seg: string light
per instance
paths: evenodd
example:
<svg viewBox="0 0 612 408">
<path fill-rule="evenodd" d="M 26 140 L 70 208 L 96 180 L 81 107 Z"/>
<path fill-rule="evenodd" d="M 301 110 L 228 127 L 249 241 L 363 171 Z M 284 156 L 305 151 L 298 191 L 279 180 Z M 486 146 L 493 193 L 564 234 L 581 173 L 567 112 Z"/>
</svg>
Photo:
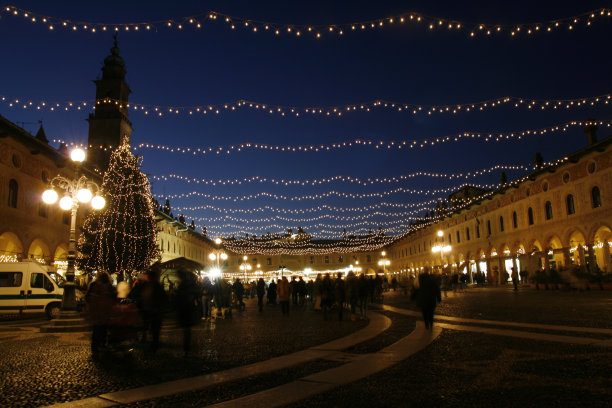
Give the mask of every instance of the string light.
<svg viewBox="0 0 612 408">
<path fill-rule="evenodd" d="M 268 178 L 264 177 L 256 176 L 247 177 L 242 179 L 210 179 L 189 177 L 172 174 L 159 176 L 155 175 L 149 175 L 150 178 L 157 181 L 172 181 L 176 180 L 188 183 L 216 186 L 238 185 L 256 183 L 267 183 L 282 186 L 290 186 L 294 185 L 303 186 L 314 186 L 338 182 L 355 184 L 365 186 L 377 184 L 382 184 L 399 183 L 410 179 L 419 177 L 444 178 L 449 180 L 473 178 L 501 170 L 529 170 L 528 166 L 518 165 L 496 165 L 489 168 L 463 173 L 451 173 L 415 172 L 410 174 L 391 177 L 369 178 L 363 180 L 357 177 L 345 176 L 336 176 L 318 179 L 306 180 L 292 180 Z"/>
<path fill-rule="evenodd" d="M 471 102 L 452 105 L 448 104 L 424 105 L 378 100 L 365 103 L 331 106 L 312 106 L 306 107 L 271 105 L 266 103 L 241 100 L 220 104 L 184 106 L 167 106 L 131 103 L 108 98 L 98 100 L 94 103 L 90 101 L 73 102 L 25 101 L 21 98 L 11 98 L 0 94 L 0 101 L 6 104 L 10 108 L 45 110 L 53 112 L 92 109 L 102 105 L 114 105 L 122 109 L 130 109 L 135 112 L 149 116 L 161 118 L 173 115 L 207 116 L 246 109 L 271 115 L 299 117 L 307 116 L 312 117 L 342 117 L 349 113 L 362 112 L 372 112 L 376 110 L 388 110 L 416 115 L 456 114 L 483 111 L 499 107 L 526 108 L 530 110 L 546 110 L 571 109 L 602 104 L 609 105 L 612 101 L 612 93 L 597 96 L 567 99 L 529 99 L 510 96 L 476 102 Z"/>
<path fill-rule="evenodd" d="M 56 26 L 65 28 L 73 32 L 92 32 L 112 30 L 118 32 L 145 32 L 162 28 L 182 30 L 186 27 L 201 29 L 206 22 L 223 22 L 233 30 L 238 27 L 255 34 L 261 31 L 270 31 L 278 35 L 282 33 L 299 38 L 304 33 L 320 40 L 324 35 L 342 37 L 345 32 L 373 30 L 380 30 L 390 27 L 410 25 L 422 27 L 428 31 L 441 30 L 452 32 L 461 32 L 470 37 L 503 34 L 513 37 L 523 34 L 529 37 L 537 33 L 547 33 L 562 29 L 573 31 L 577 26 L 590 27 L 596 22 L 612 16 L 612 9 L 602 8 L 567 17 L 538 22 L 511 24 L 502 24 L 484 23 L 472 24 L 452 19 L 437 17 L 415 12 L 408 12 L 396 15 L 343 24 L 305 24 L 277 23 L 235 16 L 215 11 L 204 12 L 179 18 L 125 23 L 106 23 L 75 21 L 70 19 L 48 16 L 8 5 L 2 9 L 10 15 L 24 18 L 31 23 L 43 24 L 50 30 L 54 30 Z"/>
<path fill-rule="evenodd" d="M 206 198 L 215 201 L 231 201 L 236 202 L 247 201 L 262 198 L 270 198 L 276 200 L 296 201 L 311 200 L 317 200 L 332 197 L 337 197 L 351 199 L 378 198 L 382 198 L 393 194 L 402 193 L 417 195 L 426 195 L 447 194 L 469 185 L 479 188 L 486 189 L 496 186 L 495 184 L 486 185 L 474 184 L 461 184 L 463 185 L 445 188 L 429 190 L 425 189 L 414 189 L 399 187 L 389 191 L 369 193 L 347 193 L 333 190 L 325 193 L 304 195 L 300 196 L 288 196 L 280 194 L 261 192 L 253 194 L 238 196 L 229 196 L 213 195 L 196 191 L 175 194 L 161 195 L 155 195 L 161 199 L 182 199 L 194 197 Z"/>
<path fill-rule="evenodd" d="M 443 136 L 429 139 L 389 141 L 376 141 L 357 139 L 327 144 L 307 145 L 272 145 L 259 143 L 245 142 L 233 145 L 212 147 L 189 147 L 161 145 L 143 141 L 134 147 L 134 151 L 143 150 L 159 150 L 171 153 L 178 153 L 196 156 L 210 154 L 223 155 L 251 150 L 271 151 L 285 153 L 304 152 L 327 152 L 344 149 L 367 147 L 377 149 L 398 150 L 431 147 L 439 144 L 472 140 L 482 140 L 486 142 L 500 142 L 513 139 L 520 140 L 527 136 L 535 136 L 567 131 L 572 127 L 581 127 L 592 124 L 602 127 L 612 127 L 612 120 L 591 121 L 574 121 L 550 127 L 509 132 L 491 133 L 463 132 L 453 136 Z M 95 148 L 106 151 L 113 151 L 115 146 L 96 146 L 92 145 L 86 146 L 82 143 L 72 142 L 61 139 L 52 139 L 53 143 L 64 143 L 68 146 L 77 146 L 83 148 Z M 199 182 L 205 184 L 215 184 L 212 180 L 200 180 Z M 166 177 L 175 177 L 180 180 L 180 176 L 171 175 Z M 198 183 L 197 179 L 193 179 L 189 182 Z M 234 180 L 235 184 L 240 184 L 240 180 Z M 225 184 L 231 184 L 230 180 Z M 222 180 L 217 183 L 223 184 Z"/>
</svg>

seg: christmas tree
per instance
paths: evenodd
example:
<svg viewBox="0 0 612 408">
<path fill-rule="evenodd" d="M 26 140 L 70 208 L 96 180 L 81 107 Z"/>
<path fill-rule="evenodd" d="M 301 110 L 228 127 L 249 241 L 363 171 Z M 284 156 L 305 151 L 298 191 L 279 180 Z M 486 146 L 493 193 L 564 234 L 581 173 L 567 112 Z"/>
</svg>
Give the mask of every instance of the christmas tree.
<svg viewBox="0 0 612 408">
<path fill-rule="evenodd" d="M 79 242 L 78 248 L 81 255 L 78 262 L 80 268 L 88 271 L 103 270 L 112 273 L 117 273 L 120 279 L 134 272 L 146 269 L 157 255 L 157 228 L 154 216 L 154 203 L 150 190 L 149 180 L 140 170 L 140 160 L 131 153 L 129 143 L 125 141 L 112 153 L 108 169 L 103 177 L 102 192 L 106 199 L 107 205 L 102 211 L 90 213 L 83 225 L 83 234 Z"/>
</svg>

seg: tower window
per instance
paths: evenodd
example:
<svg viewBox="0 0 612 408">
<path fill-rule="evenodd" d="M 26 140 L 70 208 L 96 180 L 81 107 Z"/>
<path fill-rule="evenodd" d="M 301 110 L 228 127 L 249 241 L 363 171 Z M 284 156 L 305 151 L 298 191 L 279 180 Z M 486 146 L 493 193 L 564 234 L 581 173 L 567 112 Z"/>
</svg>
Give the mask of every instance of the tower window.
<svg viewBox="0 0 612 408">
<path fill-rule="evenodd" d="M 490 220 L 487 220 L 487 228 L 488 236 L 490 236 L 492 232 L 491 228 L 491 224 Z"/>
<path fill-rule="evenodd" d="M 533 225 L 534 223 L 534 218 L 533 211 L 531 207 L 529 207 L 528 210 L 528 223 L 529 225 Z"/>
<path fill-rule="evenodd" d="M 466 229 L 466 240 L 468 240 L 469 242 L 470 238 L 470 231 L 468 226 Z"/>
<path fill-rule="evenodd" d="M 513 226 L 515 229 L 518 228 L 518 217 L 516 212 L 513 212 L 512 219 L 513 217 Z"/>
<path fill-rule="evenodd" d="M 457 231 L 456 235 L 457 237 L 457 243 L 460 243 L 460 231 Z"/>
<path fill-rule="evenodd" d="M 500 216 L 499 221 L 500 227 L 500 231 L 504 232 L 504 221 L 503 216 Z"/>
</svg>

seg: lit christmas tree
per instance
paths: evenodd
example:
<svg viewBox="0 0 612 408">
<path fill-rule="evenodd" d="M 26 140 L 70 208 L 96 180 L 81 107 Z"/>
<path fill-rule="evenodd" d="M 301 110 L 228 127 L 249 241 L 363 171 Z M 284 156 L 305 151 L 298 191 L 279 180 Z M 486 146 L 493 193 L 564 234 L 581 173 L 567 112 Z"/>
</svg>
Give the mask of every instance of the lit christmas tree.
<svg viewBox="0 0 612 408">
<path fill-rule="evenodd" d="M 157 228 L 154 216 L 154 203 L 151 195 L 149 179 L 140 171 L 140 159 L 132 155 L 129 144 L 125 141 L 112 153 L 108 169 L 103 178 L 102 191 L 107 203 L 104 210 L 90 213 L 83 225 L 83 233 L 78 246 L 81 256 L 78 260 L 80 268 L 88 271 L 103 270 L 112 273 L 117 273 L 120 279 L 136 271 L 141 271 L 147 268 L 158 253 L 157 242 Z"/>
</svg>

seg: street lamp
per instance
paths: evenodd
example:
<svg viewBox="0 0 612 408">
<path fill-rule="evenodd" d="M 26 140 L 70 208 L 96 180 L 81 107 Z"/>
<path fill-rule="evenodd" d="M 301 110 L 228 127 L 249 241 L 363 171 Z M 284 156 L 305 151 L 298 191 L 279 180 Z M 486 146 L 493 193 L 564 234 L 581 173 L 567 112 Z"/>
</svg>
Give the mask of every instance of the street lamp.
<svg viewBox="0 0 612 408">
<path fill-rule="evenodd" d="M 451 251 L 451 249 L 452 249 L 450 245 L 444 245 L 443 236 L 443 231 L 440 230 L 436 233 L 440 240 L 440 243 L 432 247 L 431 249 L 433 253 L 440 253 L 440 258 L 441 266 L 443 266 L 443 254 Z"/>
<path fill-rule="evenodd" d="M 222 276 L 220 264 L 221 259 L 222 260 L 224 261 L 228 259 L 228 255 L 220 248 L 218 249 L 214 249 L 209 255 L 209 259 L 216 262 L 216 266 L 214 275 L 217 276 Z M 215 240 L 215 244 L 220 245 L 222 241 L 219 237 Z"/>
<path fill-rule="evenodd" d="M 252 266 L 248 263 L 247 262 L 248 257 L 245 255 L 243 257 L 243 262 L 240 266 L 240 270 L 242 270 L 244 274 L 245 278 L 245 283 L 247 280 L 247 271 L 250 271 L 252 268 Z"/>
<path fill-rule="evenodd" d="M 59 175 L 53 178 L 50 183 L 50 188 L 43 192 L 42 197 L 43 201 L 47 204 L 53 204 L 58 201 L 59 196 L 57 190 L 63 191 L 63 196 L 59 201 L 60 208 L 66 211 L 71 209 L 71 218 L 69 242 L 68 255 L 68 262 L 62 302 L 62 312 L 71 312 L 71 314 L 76 312 L 75 279 L 76 230 L 77 211 L 80 203 L 85 203 L 90 202 L 93 209 L 98 210 L 104 208 L 106 203 L 104 198 L 100 194 L 100 188 L 96 183 L 90 180 L 85 176 L 80 176 L 80 165 L 85 159 L 85 152 L 81 149 L 76 148 L 72 151 L 70 157 L 76 165 L 76 178 L 71 180 Z"/>
<path fill-rule="evenodd" d="M 386 252 L 382 250 L 381 254 L 383 257 L 383 259 L 379 260 L 378 263 L 379 266 L 383 266 L 383 272 L 386 276 L 386 267 L 390 265 L 390 260 L 386 259 L 385 260 Z"/>
</svg>

